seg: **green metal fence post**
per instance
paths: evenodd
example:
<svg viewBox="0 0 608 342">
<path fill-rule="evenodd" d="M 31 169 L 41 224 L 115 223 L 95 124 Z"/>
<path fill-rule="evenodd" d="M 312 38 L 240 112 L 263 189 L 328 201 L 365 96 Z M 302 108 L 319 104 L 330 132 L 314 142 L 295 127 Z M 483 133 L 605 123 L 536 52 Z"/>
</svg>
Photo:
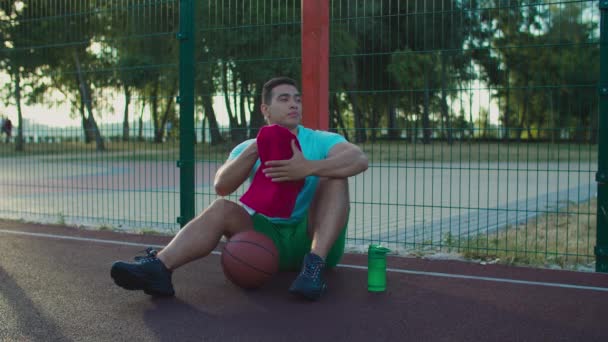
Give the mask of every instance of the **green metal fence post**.
<svg viewBox="0 0 608 342">
<path fill-rule="evenodd" d="M 194 0 L 180 0 L 180 30 L 177 35 L 177 39 L 179 39 L 179 95 L 177 101 L 180 107 L 180 158 L 176 165 L 180 168 L 180 216 L 177 220 L 181 227 L 190 221 L 194 216 L 194 140 L 195 136 L 194 127 L 194 88 L 195 66 L 194 48 L 195 42 L 194 17 L 195 13 L 194 8 Z"/>
<path fill-rule="evenodd" d="M 607 44 L 608 42 L 608 0 L 601 0 L 599 5 L 601 14 L 600 21 L 600 57 L 599 100 L 599 117 L 598 140 L 598 171 L 596 175 L 596 180 L 598 184 L 597 215 L 597 234 L 595 250 L 596 262 L 596 272 L 608 272 L 608 48 Z"/>
</svg>

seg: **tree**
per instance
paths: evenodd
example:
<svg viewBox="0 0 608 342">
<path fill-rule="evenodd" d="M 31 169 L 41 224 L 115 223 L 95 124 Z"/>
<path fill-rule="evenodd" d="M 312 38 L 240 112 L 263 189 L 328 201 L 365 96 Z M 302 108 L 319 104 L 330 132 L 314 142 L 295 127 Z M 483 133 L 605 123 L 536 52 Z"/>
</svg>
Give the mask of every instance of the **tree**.
<svg viewBox="0 0 608 342">
<path fill-rule="evenodd" d="M 62 2 L 58 3 L 38 2 L 35 6 L 27 7 L 38 12 L 32 12 L 31 18 L 35 19 L 40 29 L 35 31 L 35 40 L 40 45 L 29 46 L 31 50 L 38 51 L 46 59 L 42 68 L 46 73 L 40 78 L 49 81 L 50 85 L 46 90 L 50 91 L 54 89 L 64 94 L 75 106 L 81 116 L 86 142 L 94 140 L 98 151 L 106 150 L 94 113 L 95 107 L 103 101 L 102 90 L 108 85 L 107 68 L 106 60 L 96 54 L 92 48 L 96 37 L 104 37 L 104 28 L 100 23 L 101 14 L 91 10 L 94 4 L 86 2 Z"/>
<path fill-rule="evenodd" d="M 260 111 L 262 86 L 268 78 L 281 75 L 289 76 L 297 80 L 300 78 L 300 27 L 296 17 L 300 12 L 300 2 L 295 2 L 274 6 L 272 1 L 263 1 L 234 3 L 230 2 L 211 2 L 203 9 L 201 34 L 204 45 L 204 64 L 209 76 L 203 77 L 213 77 L 213 82 L 207 81 L 204 88 L 210 91 L 219 90 L 223 96 L 233 141 L 240 141 L 246 137 L 255 136 L 259 128 L 264 124 L 262 115 Z"/>
<path fill-rule="evenodd" d="M 494 96 L 501 99 L 503 105 L 501 118 L 502 124 L 506 129 L 505 139 L 512 137 L 513 127 L 517 137 L 521 136 L 525 124 L 530 122 L 529 117 L 530 113 L 528 104 L 530 100 L 531 80 L 537 72 L 531 65 L 538 45 L 539 35 L 547 16 L 544 6 L 523 6 L 519 1 L 511 0 L 494 0 L 485 5 L 496 9 L 482 12 L 479 19 L 479 26 L 475 29 L 472 45 L 475 49 L 473 57 L 485 69 L 484 80 L 489 86 L 497 89 Z M 512 116 L 514 109 L 518 109 L 518 116 Z M 513 93 L 513 88 L 522 89 Z"/>
<path fill-rule="evenodd" d="M 542 121 L 550 128 L 567 127 L 571 136 L 578 142 L 586 141 L 595 142 L 597 137 L 597 114 L 598 98 L 594 87 L 599 82 L 599 49 L 596 43 L 600 39 L 596 35 L 598 23 L 591 20 L 585 20 L 583 14 L 586 4 L 578 3 L 572 3 L 565 6 L 550 6 L 551 19 L 548 24 L 547 32 L 543 36 L 543 41 L 551 43 L 535 61 L 539 64 L 535 66 L 545 71 L 538 74 L 542 85 L 551 85 L 554 90 L 547 92 L 541 90 L 534 112 L 543 115 L 537 119 L 540 127 Z M 551 139 L 556 140 L 560 131 L 556 129 L 550 129 Z"/>
<path fill-rule="evenodd" d="M 389 20 L 390 32 L 398 32 L 397 46 L 393 50 L 390 60 L 386 67 L 392 81 L 399 85 L 400 103 L 413 112 L 415 116 L 421 118 L 424 143 L 429 143 L 432 129 L 430 115 L 438 109 L 443 128 L 440 133 L 446 136 L 448 142 L 452 143 L 451 113 L 447 104 L 449 96 L 458 96 L 457 85 L 472 78 L 468 65 L 469 56 L 463 51 L 468 38 L 468 27 L 474 23 L 463 2 L 445 0 L 423 1 L 419 0 L 405 3 L 397 2 L 390 2 L 386 5 L 391 6 L 391 13 L 398 13 L 398 20 Z M 390 85 L 391 81 L 383 81 Z"/>
<path fill-rule="evenodd" d="M 590 20 L 584 21 L 583 12 L 588 5 L 579 3 L 551 4 L 544 6 L 523 6 L 517 1 L 497 0 L 487 4 L 497 9 L 483 12 L 480 23 L 474 34 L 477 39 L 473 41 L 476 48 L 475 59 L 485 70 L 484 81 L 497 90 L 494 94 L 501 104 L 502 113 L 500 119 L 507 130 L 504 138 L 521 138 L 524 131 L 528 139 L 541 138 L 546 130 L 550 138 L 555 141 L 560 133 L 557 128 L 572 125 L 573 134 L 579 141 L 586 135 L 595 136 L 590 128 L 597 97 L 587 87 L 597 83 L 597 71 L 599 67 L 599 51 L 593 42 L 597 24 Z"/>
<path fill-rule="evenodd" d="M 7 97 L 7 102 L 15 105 L 17 109 L 17 131 L 15 147 L 16 151 L 24 151 L 22 104 L 24 100 L 29 104 L 39 102 L 48 84 L 43 78 L 40 70 L 46 62 L 46 58 L 36 46 L 42 45 L 40 37 L 46 32 L 44 25 L 31 25 L 30 20 L 41 14 L 35 12 L 40 9 L 36 6 L 30 6 L 22 1 L 5 1 L 0 4 L 0 16 L 4 17 L 0 22 L 0 33 L 4 46 L 0 51 L 0 66 L 10 77 L 10 84 L 7 88 L 11 90 Z"/>
</svg>

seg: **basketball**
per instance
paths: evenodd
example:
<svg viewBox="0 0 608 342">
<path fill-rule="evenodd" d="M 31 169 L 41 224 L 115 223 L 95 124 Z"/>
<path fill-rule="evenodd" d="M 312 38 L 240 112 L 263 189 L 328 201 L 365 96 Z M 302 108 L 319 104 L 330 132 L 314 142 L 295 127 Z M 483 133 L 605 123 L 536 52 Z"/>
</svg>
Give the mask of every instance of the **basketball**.
<svg viewBox="0 0 608 342">
<path fill-rule="evenodd" d="M 221 257 L 221 262 L 224 274 L 231 282 L 240 287 L 247 289 L 252 289 L 261 287 L 265 283 L 278 271 L 278 264 L 279 258 L 278 251 L 272 240 L 264 234 L 252 230 L 236 234 L 229 239 L 225 245 Z"/>
</svg>

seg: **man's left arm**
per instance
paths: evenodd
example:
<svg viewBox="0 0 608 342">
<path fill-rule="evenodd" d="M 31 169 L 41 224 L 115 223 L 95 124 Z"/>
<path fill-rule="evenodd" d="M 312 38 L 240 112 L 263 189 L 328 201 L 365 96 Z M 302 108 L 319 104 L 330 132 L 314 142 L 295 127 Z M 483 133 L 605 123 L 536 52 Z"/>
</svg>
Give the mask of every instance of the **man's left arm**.
<svg viewBox="0 0 608 342">
<path fill-rule="evenodd" d="M 337 178 L 345 178 L 353 176 L 365 171 L 368 167 L 368 159 L 364 152 L 357 146 L 348 142 L 339 143 L 332 147 L 328 154 L 327 158 L 320 160 L 309 160 L 305 159 L 301 151 L 295 146 L 295 139 L 292 143 L 292 149 L 294 153 L 291 159 L 265 162 L 267 167 L 263 172 L 273 181 L 277 182 L 299 180 L 311 175 L 320 177 Z"/>
<path fill-rule="evenodd" d="M 357 146 L 348 142 L 344 142 L 335 145 L 330 150 L 326 159 L 309 161 L 312 165 L 311 175 L 322 177 L 335 178 L 345 178 L 354 176 L 368 169 L 368 159 L 364 152 Z"/>
</svg>

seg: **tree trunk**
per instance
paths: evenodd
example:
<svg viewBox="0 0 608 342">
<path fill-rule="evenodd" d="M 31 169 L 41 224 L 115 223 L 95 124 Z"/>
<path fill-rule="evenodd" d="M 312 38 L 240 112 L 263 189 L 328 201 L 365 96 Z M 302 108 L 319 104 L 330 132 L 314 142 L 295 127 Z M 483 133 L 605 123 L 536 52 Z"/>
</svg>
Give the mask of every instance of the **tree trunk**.
<svg viewBox="0 0 608 342">
<path fill-rule="evenodd" d="M 355 143 L 362 143 L 366 141 L 366 132 L 364 126 L 363 119 L 363 115 L 360 109 L 357 95 L 351 92 L 348 92 L 348 97 L 351 104 L 353 108 L 355 128 Z"/>
<path fill-rule="evenodd" d="M 20 71 L 17 67 L 16 69 L 14 81 L 15 83 L 15 96 L 17 108 L 18 120 L 17 118 L 18 123 L 17 132 L 17 137 L 15 149 L 16 151 L 20 152 L 24 150 L 23 127 L 22 113 L 21 100 L 21 87 L 20 83 L 21 79 Z"/>
<path fill-rule="evenodd" d="M 178 87 L 177 81 L 175 82 L 169 94 L 166 106 L 160 121 L 158 129 L 155 132 L 155 143 L 162 143 L 165 133 L 165 126 L 168 120 L 170 113 L 174 112 L 174 100 Z"/>
<path fill-rule="evenodd" d="M 144 141 L 143 130 L 143 117 L 146 103 L 145 102 L 145 98 L 142 97 L 141 106 L 141 110 L 138 122 L 139 126 L 138 131 L 138 140 L 140 141 Z"/>
<path fill-rule="evenodd" d="M 529 95 L 528 86 L 526 83 L 526 87 L 524 90 L 524 97 L 522 105 L 523 105 L 522 115 L 520 121 L 518 125 L 517 140 L 520 141 L 527 120 L 528 114 L 528 107 Z M 528 137 L 529 140 L 532 137 Z"/>
<path fill-rule="evenodd" d="M 397 127 L 397 112 L 396 108 L 394 104 L 393 98 L 389 99 L 388 110 L 388 126 L 389 130 L 388 135 L 390 140 L 397 140 L 399 139 L 401 134 L 401 130 Z"/>
<path fill-rule="evenodd" d="M 370 125 L 371 130 L 371 140 L 372 142 L 376 142 L 379 125 L 379 111 L 378 106 L 374 105 L 374 101 L 370 101 L 371 103 L 371 107 L 372 107 L 370 111 L 372 115 L 372 121 Z"/>
<path fill-rule="evenodd" d="M 372 95 L 368 100 L 369 106 L 370 106 L 366 112 L 371 113 L 371 121 L 372 122 L 368 121 L 369 127 L 372 129 L 371 134 L 371 139 L 374 143 L 377 139 L 378 135 L 380 132 L 380 124 L 381 114 L 384 110 L 386 108 L 386 104 L 389 100 L 383 95 Z"/>
<path fill-rule="evenodd" d="M 474 139 L 475 137 L 475 125 L 474 120 L 472 114 L 472 109 L 473 93 L 470 88 L 471 88 L 469 85 L 469 118 L 471 125 L 471 139 Z"/>
<path fill-rule="evenodd" d="M 128 140 L 129 142 L 129 107 L 131 99 L 130 90 L 128 86 L 127 85 L 123 85 L 124 92 L 125 98 L 125 103 L 123 119 L 123 141 L 127 142 Z"/>
<path fill-rule="evenodd" d="M 255 138 L 260 128 L 266 124 L 262 115 L 261 110 L 262 99 L 261 98 L 261 90 L 263 87 L 263 83 L 256 84 L 253 109 L 250 116 L 250 122 L 249 126 L 250 138 Z"/>
<path fill-rule="evenodd" d="M 489 116 L 489 112 L 490 111 L 486 110 L 484 111 L 483 112 L 483 118 L 484 116 L 483 123 L 483 132 L 482 137 L 484 140 L 488 138 L 488 130 Z"/>
<path fill-rule="evenodd" d="M 87 84 L 83 74 L 81 68 L 77 53 L 74 51 L 73 55 L 76 66 L 79 83 L 79 88 L 81 96 L 84 101 L 85 107 L 88 113 L 87 121 L 87 125 L 91 130 L 94 135 L 96 143 L 96 151 L 104 151 L 105 149 L 104 142 L 99 130 L 98 126 L 93 115 L 92 102 L 90 91 Z"/>
<path fill-rule="evenodd" d="M 599 136 L 598 137 L 599 131 L 599 119 L 598 115 L 591 115 L 590 122 L 590 126 L 589 135 L 590 133 L 589 142 L 591 144 L 597 144 Z M 552 128 L 550 129 L 556 130 L 558 129 L 558 125 L 561 126 L 559 121 L 554 123 Z"/>
<path fill-rule="evenodd" d="M 525 111 L 525 106 L 524 104 L 524 108 L 522 111 L 522 115 L 519 122 L 518 122 L 517 126 L 516 139 L 517 141 L 521 141 L 521 137 L 523 132 L 524 123 Z"/>
<path fill-rule="evenodd" d="M 505 112 L 503 118 L 503 124 L 505 132 L 503 139 L 507 141 L 510 137 L 510 82 L 510 76 L 509 69 L 507 69 L 506 72 L 506 97 Z"/>
<path fill-rule="evenodd" d="M 332 95 L 332 101 L 334 105 L 334 112 L 335 112 L 334 116 L 336 120 L 336 126 L 337 128 L 341 128 L 344 136 L 347 140 L 350 140 L 349 135 L 344 123 L 343 118 L 341 113 L 342 113 L 339 103 L 337 94 Z"/>
<path fill-rule="evenodd" d="M 91 128 L 88 120 L 87 119 L 85 105 L 85 101 L 82 95 L 79 96 L 80 101 L 78 106 L 79 112 L 81 117 L 82 127 L 84 131 L 84 138 L 85 144 L 88 144 L 94 141 L 94 135 Z M 79 84 L 78 77 L 78 75 L 76 75 L 76 80 L 77 84 Z M 79 93 L 80 94 L 80 90 Z"/>
<path fill-rule="evenodd" d="M 152 99 L 151 108 L 151 117 L 153 126 L 154 134 L 154 142 L 157 142 L 156 138 L 160 119 L 159 121 L 158 107 L 159 105 L 158 96 L 160 84 L 160 81 L 157 79 L 152 90 L 151 99 Z"/>
<path fill-rule="evenodd" d="M 461 135 L 460 137 L 461 141 L 465 139 L 466 120 L 464 108 L 463 95 L 463 91 L 462 87 L 463 83 L 461 79 L 458 83 L 459 89 L 458 95 L 460 107 L 460 116 L 463 123 L 465 123 L 465 127 L 462 127 L 462 129 L 459 129 Z M 472 120 L 470 124 L 474 123 L 472 122 Z"/>
<path fill-rule="evenodd" d="M 367 139 L 367 135 L 365 129 L 363 114 L 361 111 L 357 95 L 353 92 L 347 92 L 348 99 L 351 103 L 353 109 L 355 129 L 355 143 L 364 143 Z M 357 91 L 357 73 L 355 61 L 352 57 L 350 60 L 350 65 L 352 76 L 352 82 L 350 83 L 348 88 L 353 91 Z"/>
<path fill-rule="evenodd" d="M 429 88 L 430 84 L 428 73 L 426 71 L 424 81 L 425 85 L 424 96 L 424 103 L 422 116 L 423 138 L 423 144 L 428 144 L 431 142 L 431 138 L 430 115 L 429 111 L 430 101 L 430 92 Z"/>
<path fill-rule="evenodd" d="M 209 142 L 213 145 L 218 144 L 225 142 L 221 134 L 212 103 L 212 96 L 203 95 L 202 98 L 202 103 L 205 115 L 209 123 L 210 135 L 211 141 Z"/>
<path fill-rule="evenodd" d="M 83 131 L 84 129 L 84 140 L 85 144 L 87 144 L 91 143 L 94 139 L 94 138 L 91 133 L 91 129 L 89 129 L 89 125 L 86 117 L 84 101 L 82 101 L 82 97 L 78 108 L 81 116 L 81 120 Z"/>
<path fill-rule="evenodd" d="M 453 142 L 452 137 L 452 132 L 447 102 L 447 67 L 446 56 L 445 52 L 441 52 L 441 84 L 442 82 L 441 91 L 441 111 L 445 128 L 447 136 L 447 143 L 451 146 Z"/>
<path fill-rule="evenodd" d="M 201 122 L 201 143 L 203 143 L 203 145 L 206 141 L 206 123 L 207 119 L 206 115 L 203 115 Z"/>
<path fill-rule="evenodd" d="M 228 115 L 231 137 L 231 141 L 240 141 L 237 131 L 238 129 L 238 122 L 232 110 L 232 105 L 231 107 L 227 76 L 228 70 L 227 64 L 224 62 L 222 65 L 222 86 L 224 93 L 224 97 L 226 110 Z"/>
<path fill-rule="evenodd" d="M 530 141 L 534 139 L 533 134 L 531 128 L 531 124 L 528 119 L 528 122 L 526 123 L 526 127 L 528 134 L 528 141 Z"/>
<path fill-rule="evenodd" d="M 241 85 L 240 90 L 241 88 L 240 95 L 239 103 L 240 119 L 240 127 L 244 128 L 243 129 L 242 131 L 243 137 L 247 137 L 247 126 L 248 128 L 247 122 L 245 104 L 246 99 L 250 96 L 249 95 L 246 90 L 244 84 L 246 83 L 242 81 Z"/>
<path fill-rule="evenodd" d="M 336 108 L 337 104 L 335 100 L 335 96 L 330 95 L 329 102 L 329 124 L 328 131 L 334 133 L 338 133 L 338 129 L 337 116 L 339 115 Z"/>
</svg>

